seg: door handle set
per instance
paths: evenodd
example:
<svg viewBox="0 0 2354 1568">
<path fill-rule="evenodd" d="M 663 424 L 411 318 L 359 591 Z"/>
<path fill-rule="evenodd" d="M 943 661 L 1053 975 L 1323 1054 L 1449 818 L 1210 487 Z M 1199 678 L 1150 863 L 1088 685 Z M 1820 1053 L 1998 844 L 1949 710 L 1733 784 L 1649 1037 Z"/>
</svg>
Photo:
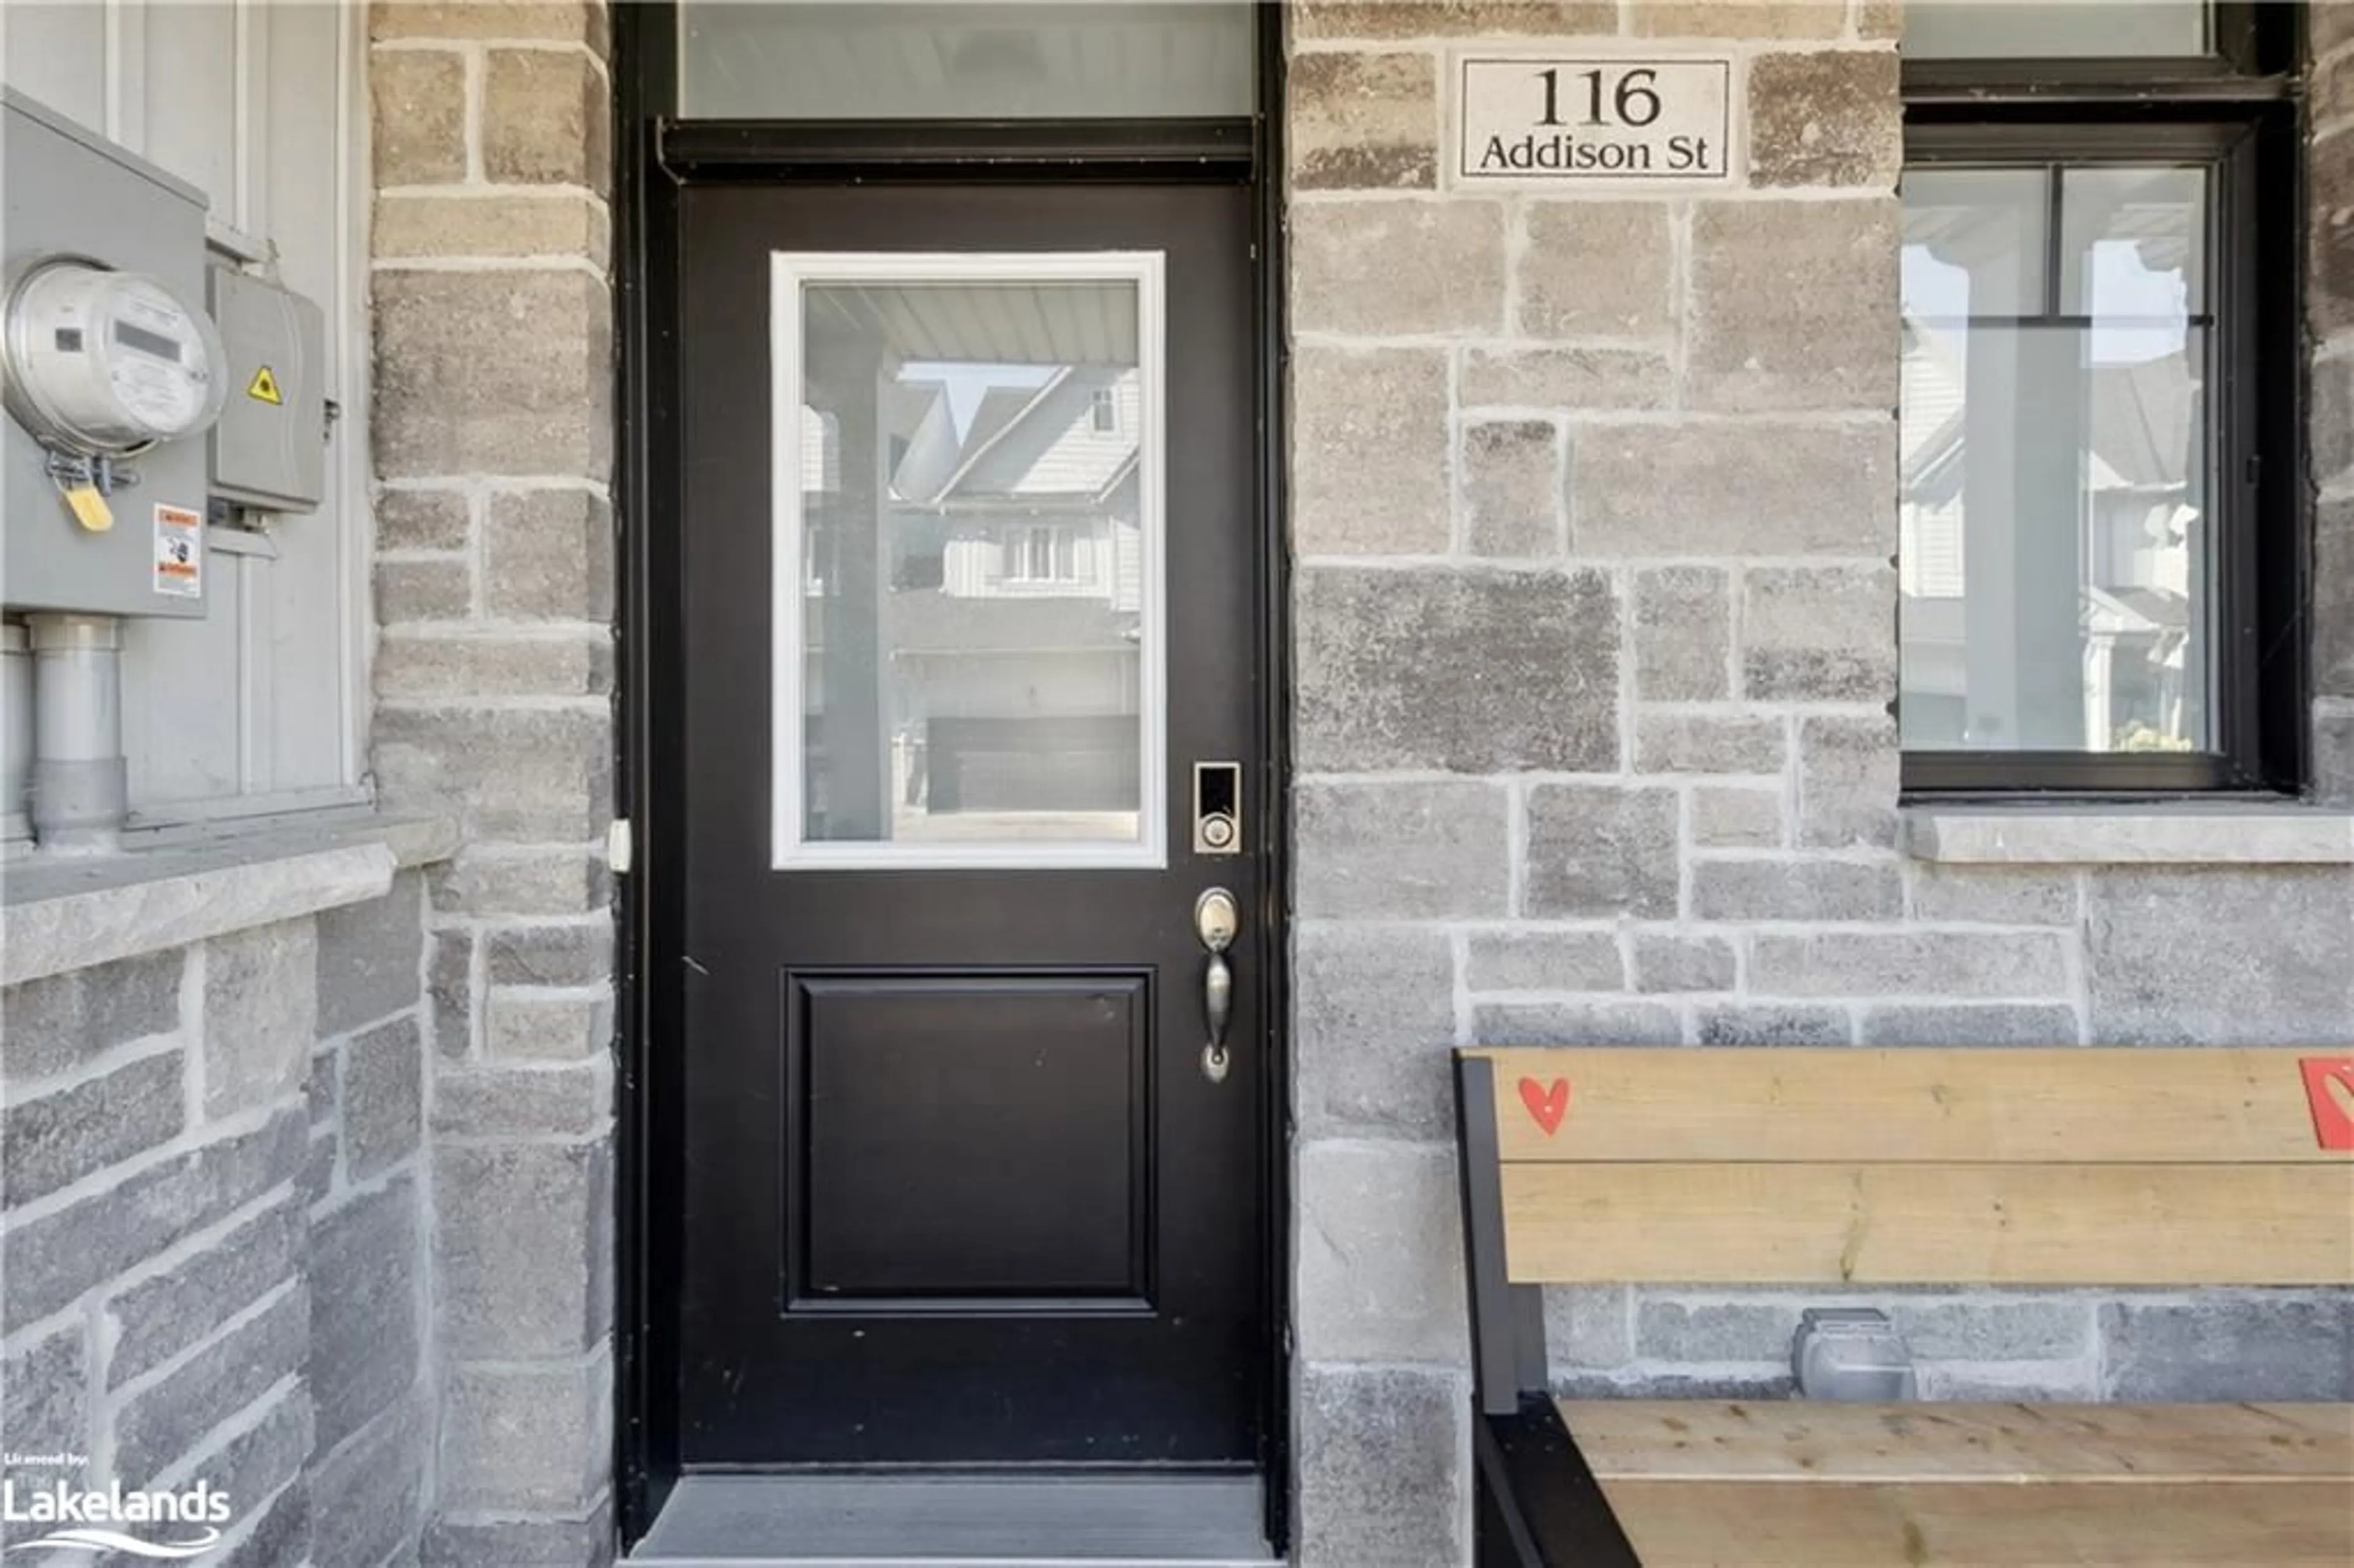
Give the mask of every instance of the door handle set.
<svg viewBox="0 0 2354 1568">
<path fill-rule="evenodd" d="M 1194 909 L 1194 929 L 1206 953 L 1204 996 L 1207 1041 L 1200 1059 L 1204 1075 L 1213 1084 L 1224 1083 L 1232 1065 L 1226 1042 L 1234 998 L 1234 976 L 1225 956 L 1238 931 L 1239 907 L 1233 895 L 1224 887 L 1213 887 L 1201 894 Z"/>
</svg>

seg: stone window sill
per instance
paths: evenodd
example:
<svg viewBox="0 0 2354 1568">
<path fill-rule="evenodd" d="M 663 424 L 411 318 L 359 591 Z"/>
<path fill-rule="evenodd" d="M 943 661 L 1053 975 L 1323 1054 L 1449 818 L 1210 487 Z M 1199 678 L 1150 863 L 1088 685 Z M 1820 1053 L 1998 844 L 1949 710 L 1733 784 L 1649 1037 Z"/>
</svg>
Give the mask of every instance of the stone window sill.
<svg viewBox="0 0 2354 1568">
<path fill-rule="evenodd" d="M 443 819 L 362 816 L 327 822 L 283 823 L 245 833 L 97 857 L 48 860 L 37 856 L 9 862 L 0 874 L 0 982 L 12 985 L 379 897 L 388 891 L 397 871 L 448 858 L 456 850 L 456 826 Z"/>
<path fill-rule="evenodd" d="M 1901 810 L 1900 847 L 1914 859 L 1942 863 L 2034 865 L 2062 864 L 2354 864 L 2354 812 L 2278 800 L 2150 803 L 1913 805 Z"/>
</svg>

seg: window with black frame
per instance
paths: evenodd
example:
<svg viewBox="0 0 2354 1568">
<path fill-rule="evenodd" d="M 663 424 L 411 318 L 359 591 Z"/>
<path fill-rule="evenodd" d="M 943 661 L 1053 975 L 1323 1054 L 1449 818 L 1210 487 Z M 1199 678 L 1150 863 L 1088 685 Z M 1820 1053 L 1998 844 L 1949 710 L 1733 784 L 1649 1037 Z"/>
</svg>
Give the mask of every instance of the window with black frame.
<svg viewBox="0 0 2354 1568">
<path fill-rule="evenodd" d="M 2302 774 L 2303 673 L 2295 634 L 2298 597 L 2296 125 L 2290 74 L 2304 6 L 2133 0 L 2042 5 L 1914 0 L 1905 17 L 1906 148 L 1903 192 L 1899 711 L 1907 790 L 2107 794 L 2296 788 Z"/>
</svg>

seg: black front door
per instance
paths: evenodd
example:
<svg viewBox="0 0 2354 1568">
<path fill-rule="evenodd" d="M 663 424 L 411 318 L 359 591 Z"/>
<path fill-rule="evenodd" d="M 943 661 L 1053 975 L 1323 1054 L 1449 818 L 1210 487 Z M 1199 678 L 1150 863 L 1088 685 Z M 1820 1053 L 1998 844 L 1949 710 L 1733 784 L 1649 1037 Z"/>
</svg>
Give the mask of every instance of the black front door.
<svg viewBox="0 0 2354 1568">
<path fill-rule="evenodd" d="M 691 186 L 679 197 L 684 903 L 680 1457 L 689 1467 L 909 1464 L 1251 1465 L 1259 1457 L 1267 1350 L 1258 877 L 1258 791 L 1251 207 L 1246 185 Z M 1197 928 L 1197 901 L 1220 887 L 1239 913 L 1225 1057 L 1208 1058 L 1210 955 Z"/>
</svg>

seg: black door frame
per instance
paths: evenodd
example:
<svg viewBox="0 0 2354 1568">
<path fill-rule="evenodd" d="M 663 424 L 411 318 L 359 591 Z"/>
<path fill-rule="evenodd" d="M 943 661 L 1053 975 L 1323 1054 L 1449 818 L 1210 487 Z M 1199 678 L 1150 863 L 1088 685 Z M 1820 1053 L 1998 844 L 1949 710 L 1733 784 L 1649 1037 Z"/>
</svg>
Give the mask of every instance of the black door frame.
<svg viewBox="0 0 2354 1568">
<path fill-rule="evenodd" d="M 613 251 L 618 360 L 615 501 L 619 620 L 615 812 L 634 827 L 635 863 L 618 884 L 614 1526 L 631 1543 L 649 1530 L 680 1473 L 676 1397 L 678 1229 L 674 1215 L 682 1148 L 679 1049 L 684 890 L 677 876 L 682 662 L 677 644 L 679 551 L 663 521 L 677 493 L 677 196 L 686 183 L 861 183 L 899 178 L 1249 182 L 1255 197 L 1256 494 L 1259 512 L 1255 593 L 1263 772 L 1252 791 L 1263 895 L 1250 930 L 1265 989 L 1261 1150 L 1266 1244 L 1262 1266 L 1264 1450 L 1267 1537 L 1278 1553 L 1288 1545 L 1289 1520 L 1289 1108 L 1288 891 L 1291 652 L 1285 493 L 1287 342 L 1283 207 L 1283 39 L 1280 5 L 1258 4 L 1256 110 L 1249 118 L 1161 122 L 813 122 L 676 121 L 677 13 L 673 0 L 640 0 L 612 6 Z"/>
</svg>

